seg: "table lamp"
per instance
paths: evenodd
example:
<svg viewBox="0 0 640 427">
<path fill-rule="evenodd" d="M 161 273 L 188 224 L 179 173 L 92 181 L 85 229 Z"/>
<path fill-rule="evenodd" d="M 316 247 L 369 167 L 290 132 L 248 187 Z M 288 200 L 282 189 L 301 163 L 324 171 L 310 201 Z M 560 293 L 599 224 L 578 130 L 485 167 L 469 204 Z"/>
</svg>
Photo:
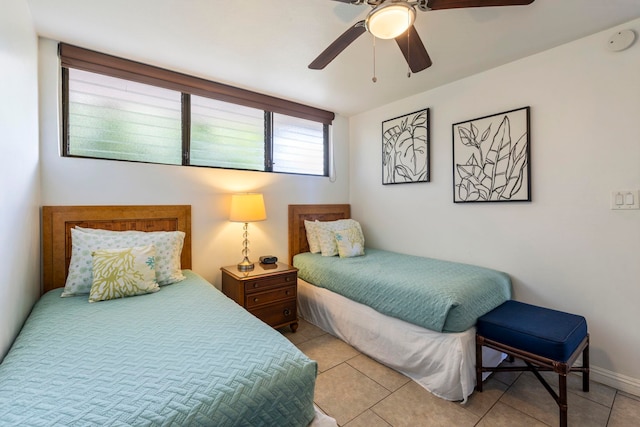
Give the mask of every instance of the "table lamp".
<svg viewBox="0 0 640 427">
<path fill-rule="evenodd" d="M 233 222 L 244 222 L 243 233 L 243 248 L 242 253 L 244 258 L 237 266 L 238 270 L 244 272 L 254 270 L 254 263 L 248 259 L 248 255 L 249 251 L 248 246 L 248 222 L 262 221 L 266 219 L 266 212 L 264 202 L 263 195 L 259 193 L 242 193 L 240 194 L 233 194 L 231 198 L 231 207 L 229 220 Z"/>
</svg>

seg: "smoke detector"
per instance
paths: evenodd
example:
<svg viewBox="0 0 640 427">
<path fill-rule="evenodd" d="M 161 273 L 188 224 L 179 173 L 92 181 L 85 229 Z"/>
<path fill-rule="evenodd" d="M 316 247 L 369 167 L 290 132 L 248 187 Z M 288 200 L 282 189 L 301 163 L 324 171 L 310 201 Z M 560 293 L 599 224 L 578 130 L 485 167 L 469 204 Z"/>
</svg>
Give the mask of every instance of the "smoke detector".
<svg viewBox="0 0 640 427">
<path fill-rule="evenodd" d="M 607 47 L 611 51 L 618 52 L 626 49 L 630 47 L 634 43 L 636 36 L 635 31 L 627 29 L 618 32 L 612 35 L 608 41 Z"/>
</svg>

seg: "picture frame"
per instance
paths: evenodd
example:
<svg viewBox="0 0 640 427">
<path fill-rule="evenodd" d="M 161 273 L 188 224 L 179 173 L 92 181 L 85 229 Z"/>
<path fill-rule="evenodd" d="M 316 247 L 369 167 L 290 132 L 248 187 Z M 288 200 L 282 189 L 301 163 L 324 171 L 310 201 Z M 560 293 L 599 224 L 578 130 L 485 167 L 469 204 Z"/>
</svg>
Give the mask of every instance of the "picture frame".
<svg viewBox="0 0 640 427">
<path fill-rule="evenodd" d="M 452 124 L 453 142 L 453 203 L 486 202 L 531 202 L 530 135 L 530 106 Z"/>
<path fill-rule="evenodd" d="M 420 110 L 391 119 L 382 122 L 382 185 L 394 184 L 425 182 L 430 182 L 430 119 L 429 108 Z"/>
</svg>

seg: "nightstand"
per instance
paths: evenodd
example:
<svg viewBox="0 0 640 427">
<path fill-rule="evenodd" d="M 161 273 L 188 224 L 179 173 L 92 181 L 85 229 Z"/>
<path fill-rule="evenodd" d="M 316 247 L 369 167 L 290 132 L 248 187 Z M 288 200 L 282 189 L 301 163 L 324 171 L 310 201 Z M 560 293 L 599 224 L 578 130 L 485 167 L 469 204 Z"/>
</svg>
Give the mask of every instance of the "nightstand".
<svg viewBox="0 0 640 427">
<path fill-rule="evenodd" d="M 275 328 L 279 328 L 288 325 L 294 333 L 298 328 L 297 309 L 297 269 L 284 263 L 268 264 L 256 263 L 254 270 L 246 272 L 239 272 L 236 265 L 222 267 L 222 292 L 264 322 Z"/>
</svg>

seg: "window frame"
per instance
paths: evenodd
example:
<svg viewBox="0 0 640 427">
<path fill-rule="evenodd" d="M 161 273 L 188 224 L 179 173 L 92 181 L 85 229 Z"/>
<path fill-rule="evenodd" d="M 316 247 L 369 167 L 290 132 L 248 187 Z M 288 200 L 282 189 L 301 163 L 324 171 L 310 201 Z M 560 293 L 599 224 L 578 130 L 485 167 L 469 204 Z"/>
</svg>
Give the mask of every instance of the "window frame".
<svg viewBox="0 0 640 427">
<path fill-rule="evenodd" d="M 264 114 L 264 172 L 317 176 L 329 176 L 329 127 L 336 116 L 333 112 L 227 85 L 94 51 L 59 42 L 59 56 L 61 60 L 62 76 L 62 151 L 63 157 L 90 158 L 109 160 L 162 164 L 158 162 L 130 160 L 124 160 L 82 156 L 70 154 L 69 145 L 69 68 L 81 70 L 177 91 L 181 93 L 181 116 L 182 130 L 181 134 L 182 166 L 203 167 L 222 169 L 247 170 L 257 171 L 253 169 L 240 169 L 194 165 L 190 165 L 191 95 L 195 95 L 263 110 Z M 323 127 L 323 175 L 294 172 L 273 172 L 273 113 L 281 114 L 320 123 Z"/>
</svg>

